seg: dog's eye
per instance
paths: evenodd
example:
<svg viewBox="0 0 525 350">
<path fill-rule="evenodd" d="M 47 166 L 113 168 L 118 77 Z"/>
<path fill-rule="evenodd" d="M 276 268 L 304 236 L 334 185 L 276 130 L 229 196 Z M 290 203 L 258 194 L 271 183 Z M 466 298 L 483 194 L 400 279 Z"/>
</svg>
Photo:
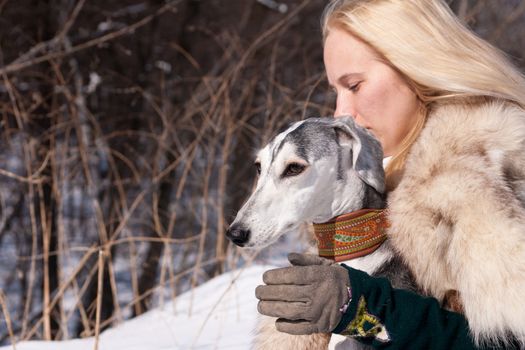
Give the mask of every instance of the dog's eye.
<svg viewBox="0 0 525 350">
<path fill-rule="evenodd" d="M 306 166 L 298 163 L 289 163 L 282 175 L 282 177 L 289 177 L 298 175 L 302 173 L 306 168 Z"/>
<path fill-rule="evenodd" d="M 259 162 L 255 162 L 257 163 L 254 163 L 254 165 L 256 169 L 258 175 L 262 174 L 261 173 L 261 164 Z"/>
</svg>

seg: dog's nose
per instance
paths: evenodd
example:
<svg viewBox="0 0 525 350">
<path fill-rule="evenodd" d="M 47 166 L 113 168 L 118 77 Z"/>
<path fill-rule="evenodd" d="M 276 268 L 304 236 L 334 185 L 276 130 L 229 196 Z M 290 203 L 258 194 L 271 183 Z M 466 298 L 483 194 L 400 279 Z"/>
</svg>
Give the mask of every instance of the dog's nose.
<svg viewBox="0 0 525 350">
<path fill-rule="evenodd" d="M 241 226 L 235 224 L 231 226 L 230 226 L 226 232 L 226 236 L 235 244 L 241 247 L 243 247 L 249 239 L 250 234 L 250 230 L 243 229 Z"/>
</svg>

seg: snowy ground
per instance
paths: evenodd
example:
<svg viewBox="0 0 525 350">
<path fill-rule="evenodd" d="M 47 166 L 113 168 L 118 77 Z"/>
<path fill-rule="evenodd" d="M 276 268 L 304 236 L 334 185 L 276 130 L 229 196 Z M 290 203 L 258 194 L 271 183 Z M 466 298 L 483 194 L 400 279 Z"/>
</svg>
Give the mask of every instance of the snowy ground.
<svg viewBox="0 0 525 350">
<path fill-rule="evenodd" d="M 221 275 L 190 291 L 177 297 L 175 302 L 166 304 L 162 309 L 152 310 L 140 316 L 125 322 L 119 326 L 105 331 L 100 335 L 98 350 L 159 350 L 192 349 L 249 349 L 257 314 L 256 308 L 257 300 L 254 295 L 255 287 L 262 283 L 262 273 L 273 266 L 264 266 L 256 265 Z M 95 350 L 95 339 L 87 338 L 56 342 L 29 341 L 16 344 L 16 350 Z M 13 346 L 3 346 L 0 350 L 13 349 Z"/>
</svg>

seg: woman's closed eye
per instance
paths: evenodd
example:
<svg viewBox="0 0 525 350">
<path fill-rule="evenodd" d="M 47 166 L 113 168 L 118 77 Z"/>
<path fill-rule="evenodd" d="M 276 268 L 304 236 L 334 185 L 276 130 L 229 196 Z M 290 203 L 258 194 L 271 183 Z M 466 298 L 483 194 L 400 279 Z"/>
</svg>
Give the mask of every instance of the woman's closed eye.
<svg viewBox="0 0 525 350">
<path fill-rule="evenodd" d="M 361 84 L 361 82 L 355 82 L 357 83 L 348 84 L 347 89 L 351 91 L 352 92 L 356 92 L 358 91 Z"/>
</svg>

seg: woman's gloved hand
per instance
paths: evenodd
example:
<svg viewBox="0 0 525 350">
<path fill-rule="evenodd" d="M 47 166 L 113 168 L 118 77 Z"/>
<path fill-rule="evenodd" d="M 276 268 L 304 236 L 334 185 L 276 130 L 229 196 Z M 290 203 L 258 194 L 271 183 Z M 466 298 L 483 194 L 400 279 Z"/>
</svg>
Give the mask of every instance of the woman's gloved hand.
<svg viewBox="0 0 525 350">
<path fill-rule="evenodd" d="M 261 314 L 279 318 L 276 322 L 276 327 L 279 331 L 297 335 L 317 333 L 329 333 L 337 326 L 342 317 L 342 309 L 350 302 L 350 283 L 347 270 L 330 260 L 309 254 L 289 253 L 288 259 L 292 265 L 291 267 L 281 268 L 266 271 L 263 276 L 263 281 L 267 284 L 256 287 L 256 297 L 260 300 L 258 304 L 258 310 Z"/>
</svg>

